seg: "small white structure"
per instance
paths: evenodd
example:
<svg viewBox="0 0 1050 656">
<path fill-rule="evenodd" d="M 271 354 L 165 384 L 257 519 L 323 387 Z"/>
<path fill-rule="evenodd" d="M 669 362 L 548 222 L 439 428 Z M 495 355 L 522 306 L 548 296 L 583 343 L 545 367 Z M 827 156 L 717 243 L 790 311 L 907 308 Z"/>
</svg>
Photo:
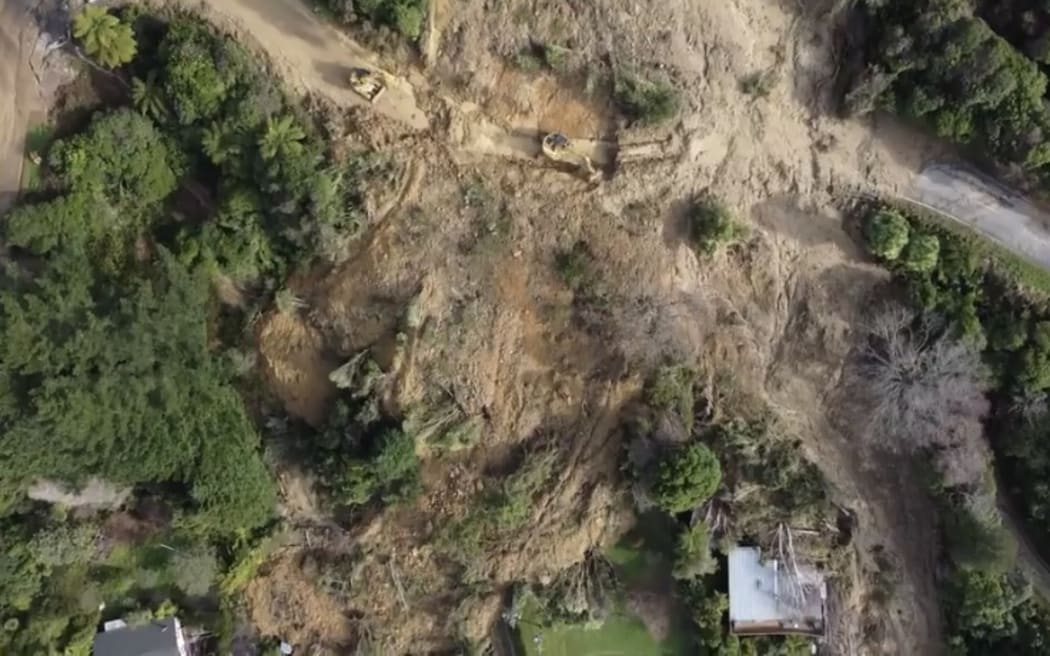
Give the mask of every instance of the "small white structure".
<svg viewBox="0 0 1050 656">
<path fill-rule="evenodd" d="M 801 635 L 820 636 L 824 635 L 827 589 L 823 575 L 813 567 L 800 566 L 796 563 L 786 563 L 775 559 L 765 562 L 761 561 L 761 551 L 756 547 L 736 547 L 728 554 L 729 584 L 729 619 L 731 632 L 738 635 Z"/>
</svg>

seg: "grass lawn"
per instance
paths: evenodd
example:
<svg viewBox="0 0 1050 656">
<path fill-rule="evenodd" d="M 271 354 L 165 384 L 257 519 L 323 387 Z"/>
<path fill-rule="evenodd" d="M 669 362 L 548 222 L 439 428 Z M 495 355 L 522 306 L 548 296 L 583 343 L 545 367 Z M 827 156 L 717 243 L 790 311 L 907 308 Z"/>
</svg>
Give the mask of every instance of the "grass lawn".
<svg viewBox="0 0 1050 656">
<path fill-rule="evenodd" d="M 529 620 L 535 615 L 527 608 L 519 625 L 519 633 L 525 656 L 684 656 L 692 653 L 689 637 L 679 631 L 673 631 L 666 641 L 658 642 L 650 635 L 642 622 L 635 617 L 619 613 L 610 617 L 599 627 L 591 628 L 584 625 L 558 625 L 540 628 Z M 540 643 L 535 642 L 537 635 L 542 636 Z"/>
<path fill-rule="evenodd" d="M 39 189 L 40 183 L 40 166 L 34 162 L 29 156 L 23 157 L 23 163 L 20 187 L 22 191 L 33 191 Z"/>
<path fill-rule="evenodd" d="M 25 153 L 21 178 L 21 191 L 33 191 L 39 189 L 41 180 L 40 165 L 34 162 L 31 156 L 32 154 L 41 155 L 45 152 L 52 139 L 53 129 L 45 124 L 33 126 L 27 133 L 25 140 Z"/>
</svg>

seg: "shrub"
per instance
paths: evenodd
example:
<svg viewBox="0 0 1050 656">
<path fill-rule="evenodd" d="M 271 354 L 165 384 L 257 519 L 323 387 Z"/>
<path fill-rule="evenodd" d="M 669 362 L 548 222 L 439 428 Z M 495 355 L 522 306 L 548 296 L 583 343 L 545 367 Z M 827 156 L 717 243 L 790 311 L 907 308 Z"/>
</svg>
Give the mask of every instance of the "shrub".
<svg viewBox="0 0 1050 656">
<path fill-rule="evenodd" d="M 736 223 L 727 207 L 719 200 L 710 196 L 705 196 L 696 202 L 690 211 L 689 220 L 690 236 L 695 249 L 701 255 L 711 255 L 716 252 L 721 244 L 730 242 L 740 238 L 744 234 L 744 230 Z"/>
<path fill-rule="evenodd" d="M 721 470 L 718 459 L 708 447 L 701 443 L 694 443 L 668 456 L 659 466 L 655 481 L 652 487 L 652 495 L 655 502 L 669 513 L 676 513 L 690 511 L 711 497 L 721 484 Z"/>
<path fill-rule="evenodd" d="M 681 102 L 677 91 L 664 81 L 652 81 L 641 78 L 631 71 L 621 70 L 616 77 L 614 89 L 614 96 L 617 103 L 630 120 L 646 125 L 654 125 L 668 121 L 678 114 Z"/>
<path fill-rule="evenodd" d="M 586 243 L 578 240 L 570 249 L 560 251 L 556 256 L 555 263 L 559 275 L 568 287 L 575 292 L 584 291 L 590 284 L 594 278 L 593 265 L 593 257 Z"/>
<path fill-rule="evenodd" d="M 885 260 L 892 261 L 896 260 L 909 242 L 910 226 L 908 220 L 896 210 L 890 209 L 882 209 L 869 216 L 864 228 L 864 235 L 869 251 L 875 256 Z"/>
<path fill-rule="evenodd" d="M 571 50 L 554 44 L 547 44 L 543 46 L 543 59 L 547 66 L 552 70 L 559 73 L 564 73 L 568 71 L 569 67 L 569 57 Z"/>
<path fill-rule="evenodd" d="M 766 71 L 757 71 L 743 77 L 740 81 L 740 89 L 744 94 L 760 98 L 768 96 L 772 91 L 776 84 L 778 75 L 775 70 L 771 69 Z"/>
<path fill-rule="evenodd" d="M 695 397 L 694 384 L 696 374 L 691 368 L 685 365 L 666 365 L 659 368 L 647 383 L 645 390 L 645 398 L 648 405 L 656 411 L 676 413 L 686 427 L 688 432 L 692 429 Z"/>
<path fill-rule="evenodd" d="M 685 579 L 690 579 L 708 575 L 717 571 L 718 563 L 712 554 L 707 526 L 704 522 L 697 522 L 679 535 L 676 549 L 673 574 L 676 578 Z"/>
</svg>

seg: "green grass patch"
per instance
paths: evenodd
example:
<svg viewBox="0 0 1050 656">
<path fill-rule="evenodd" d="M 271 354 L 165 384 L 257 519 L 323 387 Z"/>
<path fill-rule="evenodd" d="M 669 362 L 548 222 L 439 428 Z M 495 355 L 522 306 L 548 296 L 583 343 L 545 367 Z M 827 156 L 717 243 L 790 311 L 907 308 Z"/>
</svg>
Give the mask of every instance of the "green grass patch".
<svg viewBox="0 0 1050 656">
<path fill-rule="evenodd" d="M 25 136 L 24 157 L 21 179 L 21 190 L 25 192 L 38 190 L 41 186 L 42 171 L 41 161 L 53 139 L 54 127 L 44 124 L 31 127 Z"/>
<path fill-rule="evenodd" d="M 599 627 L 580 624 L 571 625 L 561 624 L 543 627 L 536 621 L 538 614 L 535 605 L 528 604 L 519 624 L 519 635 L 525 656 L 675 656 L 695 653 L 690 637 L 683 631 L 672 630 L 666 640 L 658 641 L 650 634 L 642 622 L 622 609 L 612 615 Z"/>
<path fill-rule="evenodd" d="M 23 192 L 32 192 L 40 189 L 41 183 L 41 167 L 30 156 L 25 156 L 23 162 L 20 187 Z"/>
</svg>

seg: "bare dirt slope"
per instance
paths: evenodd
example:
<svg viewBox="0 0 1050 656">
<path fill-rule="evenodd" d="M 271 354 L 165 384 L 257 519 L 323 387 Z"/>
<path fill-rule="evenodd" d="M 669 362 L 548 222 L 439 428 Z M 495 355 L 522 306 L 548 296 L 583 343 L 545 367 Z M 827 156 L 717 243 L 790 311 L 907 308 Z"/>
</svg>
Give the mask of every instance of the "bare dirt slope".
<svg viewBox="0 0 1050 656">
<path fill-rule="evenodd" d="M 619 413 L 639 387 L 640 376 L 662 357 L 695 358 L 716 383 L 736 385 L 768 404 L 803 441 L 834 486 L 837 500 L 856 514 L 856 579 L 879 567 L 871 552 L 883 547 L 902 575 L 885 614 L 868 604 L 862 589 L 848 600 L 831 640 L 836 653 L 938 654 L 943 645 L 934 580 L 936 540 L 921 533 L 934 519 L 906 465 L 859 449 L 850 423 L 840 415 L 839 381 L 870 295 L 885 278 L 860 260 L 833 206 L 839 195 L 864 188 L 899 193 L 933 151 L 922 138 L 892 126 L 838 121 L 826 113 L 835 62 L 825 4 L 740 0 L 731 3 L 519 0 L 503 3 L 463 0 L 441 17 L 438 42 L 427 43 L 428 79 L 413 77 L 414 96 L 392 94 L 377 119 L 357 118 L 353 127 L 398 164 L 404 182 L 395 202 L 377 213 L 353 260 L 299 290 L 309 308 L 270 334 L 304 334 L 282 361 L 282 343 L 263 343 L 266 359 L 300 364 L 277 389 L 292 410 L 325 387 L 322 363 L 391 341 L 408 309 L 424 318 L 407 365 L 397 370 L 398 402 L 405 408 L 439 390 L 449 391 L 469 414 L 485 418 L 481 447 L 425 466 L 423 499 L 367 521 L 354 539 L 359 586 L 340 599 L 354 630 L 327 635 L 328 619 L 281 615 L 266 600 L 280 598 L 280 578 L 253 587 L 253 615 L 265 631 L 331 644 L 370 634 L 387 654 L 447 648 L 450 634 L 480 637 L 497 611 L 500 586 L 519 579 L 542 580 L 614 537 L 622 524 Z M 471 594 L 456 585 L 464 574 L 433 548 L 435 531 L 459 517 L 485 477 L 508 469 L 522 448 L 554 442 L 564 465 L 513 546 L 478 560 Z M 346 107 L 359 102 L 343 84 L 344 68 L 372 58 L 293 1 L 209 0 L 205 11 L 227 28 L 246 30 L 294 83 Z M 666 75 L 683 93 L 682 117 L 666 129 L 624 129 L 606 96 L 584 92 L 587 68 L 608 61 Z M 589 195 L 577 180 L 531 161 L 537 132 L 551 128 L 648 156 L 621 159 L 614 177 Z M 682 206 L 705 189 L 725 199 L 755 230 L 748 244 L 713 260 L 699 261 L 683 242 Z M 552 269 L 555 253 L 584 240 L 598 263 L 606 311 L 582 312 Z M 582 69 L 567 78 L 515 71 L 508 59 L 531 39 L 568 46 Z M 426 127 L 405 102 L 413 96 L 429 111 L 431 129 L 399 142 L 403 124 Z M 744 94 L 740 80 L 757 72 L 777 80 L 764 98 Z M 291 549 L 273 567 L 278 572 L 309 572 L 316 565 Z M 334 557 L 347 545 L 334 538 L 311 551 Z M 323 409 L 313 404 L 298 411 L 315 421 Z M 298 375 L 310 377 L 305 397 L 295 389 Z"/>
<path fill-rule="evenodd" d="M 24 152 L 24 141 L 30 118 L 41 106 L 31 60 L 36 54 L 38 32 L 31 13 L 31 3 L 26 0 L 1 0 L 0 5 L 0 211 L 6 209 L 14 200 L 19 190 Z"/>
</svg>

